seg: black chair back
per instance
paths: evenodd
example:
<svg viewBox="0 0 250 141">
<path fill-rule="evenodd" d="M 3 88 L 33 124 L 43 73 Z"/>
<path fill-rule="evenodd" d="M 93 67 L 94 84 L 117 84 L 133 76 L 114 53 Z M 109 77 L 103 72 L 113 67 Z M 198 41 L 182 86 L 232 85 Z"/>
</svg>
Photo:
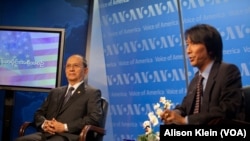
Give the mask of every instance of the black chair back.
<svg viewBox="0 0 250 141">
<path fill-rule="evenodd" d="M 246 86 L 242 88 L 243 92 L 244 99 L 245 103 L 245 120 L 246 122 L 250 122 L 250 86 Z"/>
<path fill-rule="evenodd" d="M 106 117 L 107 119 L 108 109 L 109 104 L 108 101 L 103 97 L 102 96 L 101 101 L 103 113 L 103 119 L 102 119 L 100 127 L 104 129 L 105 131 Z M 95 136 L 96 141 L 103 141 L 103 137 L 104 139 L 103 135 L 99 134 L 95 134 L 94 136 Z"/>
<path fill-rule="evenodd" d="M 101 127 L 104 128 L 105 128 L 106 121 L 108 110 L 108 106 L 109 104 L 107 100 L 103 97 L 101 98 L 102 102 L 101 100 L 103 113 L 104 114 L 103 117 Z"/>
</svg>

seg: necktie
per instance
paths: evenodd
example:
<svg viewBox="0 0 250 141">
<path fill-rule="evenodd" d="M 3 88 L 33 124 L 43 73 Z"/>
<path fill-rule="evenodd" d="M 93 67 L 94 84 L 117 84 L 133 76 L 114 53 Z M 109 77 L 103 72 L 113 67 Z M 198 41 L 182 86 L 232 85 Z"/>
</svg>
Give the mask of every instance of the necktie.
<svg viewBox="0 0 250 141">
<path fill-rule="evenodd" d="M 66 102 L 67 104 L 67 102 L 71 96 L 72 94 L 73 89 L 74 91 L 74 87 L 70 87 L 66 95 L 65 96 L 63 106 Z"/>
<path fill-rule="evenodd" d="M 203 92 L 203 87 L 202 82 L 204 78 L 203 79 L 202 75 L 200 75 L 198 81 L 196 88 L 196 94 L 195 105 L 193 113 L 195 114 L 200 112 L 201 97 Z"/>
</svg>

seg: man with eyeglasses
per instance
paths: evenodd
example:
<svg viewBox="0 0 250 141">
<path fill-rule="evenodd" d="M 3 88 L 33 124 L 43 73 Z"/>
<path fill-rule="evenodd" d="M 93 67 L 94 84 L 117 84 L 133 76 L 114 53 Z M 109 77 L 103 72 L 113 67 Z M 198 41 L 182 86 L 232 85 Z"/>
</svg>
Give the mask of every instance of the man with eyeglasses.
<svg viewBox="0 0 250 141">
<path fill-rule="evenodd" d="M 83 127 L 88 124 L 99 126 L 103 115 L 101 105 L 101 91 L 98 89 L 86 84 L 84 80 L 88 73 L 87 63 L 83 56 L 76 54 L 69 57 L 66 62 L 65 69 L 66 77 L 68 81 L 68 85 L 57 88 L 51 90 L 47 98 L 40 108 L 35 112 L 34 117 L 34 122 L 39 132 L 20 137 L 15 140 L 18 141 L 40 141 L 44 140 L 49 141 L 75 141 L 79 140 L 79 135 Z"/>
</svg>

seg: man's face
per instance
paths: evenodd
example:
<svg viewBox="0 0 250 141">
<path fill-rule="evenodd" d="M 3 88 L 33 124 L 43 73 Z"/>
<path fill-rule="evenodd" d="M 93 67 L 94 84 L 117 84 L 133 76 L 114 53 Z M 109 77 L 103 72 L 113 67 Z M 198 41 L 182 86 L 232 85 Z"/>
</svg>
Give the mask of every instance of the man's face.
<svg viewBox="0 0 250 141">
<path fill-rule="evenodd" d="M 200 43 L 196 44 L 192 43 L 190 39 L 188 38 L 186 41 L 186 52 L 190 61 L 190 64 L 195 67 L 196 67 L 200 70 L 203 71 L 207 65 L 211 62 L 211 60 L 206 49 L 205 45 Z"/>
<path fill-rule="evenodd" d="M 69 82 L 69 83 L 74 84 L 78 82 L 82 81 L 85 76 L 86 74 L 87 76 L 88 69 L 83 66 L 82 58 L 78 56 L 71 56 L 67 61 L 65 68 L 66 76 Z"/>
</svg>

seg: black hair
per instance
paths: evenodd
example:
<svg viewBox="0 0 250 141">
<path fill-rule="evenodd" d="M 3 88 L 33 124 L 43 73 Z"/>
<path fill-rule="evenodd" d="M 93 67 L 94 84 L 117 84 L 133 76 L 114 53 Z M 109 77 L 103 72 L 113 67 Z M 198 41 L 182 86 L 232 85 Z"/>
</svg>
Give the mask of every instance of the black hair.
<svg viewBox="0 0 250 141">
<path fill-rule="evenodd" d="M 210 57 L 216 61 L 221 62 L 223 58 L 223 45 L 222 38 L 220 34 L 217 29 L 210 25 L 206 24 L 198 24 L 186 30 L 184 36 L 185 34 L 185 39 L 189 38 L 191 41 L 191 42 L 195 44 L 198 43 L 204 44 Z"/>
<path fill-rule="evenodd" d="M 88 66 L 86 58 L 82 56 L 83 64 L 84 68 L 87 68 Z"/>
<path fill-rule="evenodd" d="M 85 57 L 82 55 L 78 54 L 74 54 L 69 57 L 73 56 L 77 56 L 81 58 L 82 59 L 83 67 L 86 68 L 88 67 L 87 61 Z"/>
</svg>

